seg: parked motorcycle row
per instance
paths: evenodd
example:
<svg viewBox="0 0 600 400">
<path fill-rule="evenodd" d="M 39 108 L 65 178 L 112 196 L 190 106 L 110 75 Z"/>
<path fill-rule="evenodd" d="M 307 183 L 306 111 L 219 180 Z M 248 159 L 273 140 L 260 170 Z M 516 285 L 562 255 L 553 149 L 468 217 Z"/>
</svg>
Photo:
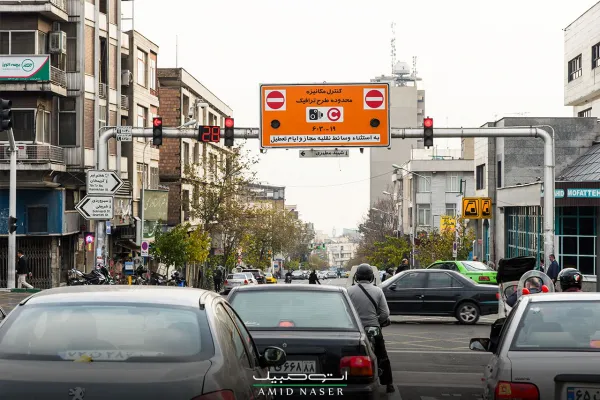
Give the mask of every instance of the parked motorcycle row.
<svg viewBox="0 0 600 400">
<path fill-rule="evenodd" d="M 75 267 L 69 271 L 68 286 L 85 285 L 106 285 L 129 284 L 128 276 L 112 276 L 106 267 L 102 266 L 98 266 L 89 273 L 85 273 L 79 270 Z M 149 271 L 140 266 L 136 269 L 131 277 L 131 285 L 149 285 L 172 286 L 185 286 L 185 280 L 177 270 L 173 271 L 170 278 L 153 271 Z"/>
</svg>

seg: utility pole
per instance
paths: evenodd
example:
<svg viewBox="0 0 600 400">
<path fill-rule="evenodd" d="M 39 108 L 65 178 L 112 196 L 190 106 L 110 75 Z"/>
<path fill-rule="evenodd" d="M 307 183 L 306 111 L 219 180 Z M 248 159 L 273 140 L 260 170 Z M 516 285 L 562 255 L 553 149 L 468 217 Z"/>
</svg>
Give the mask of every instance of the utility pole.
<svg viewBox="0 0 600 400">
<path fill-rule="evenodd" d="M 9 221 L 12 221 L 13 217 L 16 224 L 16 202 L 17 180 L 17 149 L 12 128 L 8 129 L 8 136 L 10 147 L 10 172 L 9 211 Z M 13 232 L 9 222 L 8 231 L 8 261 L 7 265 L 8 269 L 7 274 L 7 289 L 15 289 L 16 259 L 16 228 Z"/>
</svg>

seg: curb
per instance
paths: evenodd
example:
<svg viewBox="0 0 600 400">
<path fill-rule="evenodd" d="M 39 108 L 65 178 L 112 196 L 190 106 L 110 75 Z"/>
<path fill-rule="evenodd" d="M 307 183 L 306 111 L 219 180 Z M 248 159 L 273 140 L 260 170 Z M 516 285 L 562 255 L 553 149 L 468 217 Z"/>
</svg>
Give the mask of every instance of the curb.
<svg viewBox="0 0 600 400">
<path fill-rule="evenodd" d="M 35 289 L 37 288 L 29 289 L 15 289 L 17 288 L 8 290 L 12 293 L 36 293 L 41 291 L 43 289 Z"/>
</svg>

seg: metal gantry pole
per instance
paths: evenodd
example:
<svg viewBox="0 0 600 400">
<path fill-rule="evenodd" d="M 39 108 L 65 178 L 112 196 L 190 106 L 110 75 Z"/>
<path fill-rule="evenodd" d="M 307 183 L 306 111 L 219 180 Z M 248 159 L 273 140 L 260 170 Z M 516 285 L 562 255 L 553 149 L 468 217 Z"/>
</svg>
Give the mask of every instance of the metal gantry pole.
<svg viewBox="0 0 600 400">
<path fill-rule="evenodd" d="M 12 129 L 8 129 L 8 136 L 10 148 L 10 169 L 9 176 L 10 180 L 9 199 L 9 216 L 16 217 L 16 203 L 17 181 L 17 149 Z M 7 285 L 7 289 L 15 289 L 16 267 L 16 231 L 11 234 L 9 230 L 8 235 L 8 242 Z"/>
</svg>

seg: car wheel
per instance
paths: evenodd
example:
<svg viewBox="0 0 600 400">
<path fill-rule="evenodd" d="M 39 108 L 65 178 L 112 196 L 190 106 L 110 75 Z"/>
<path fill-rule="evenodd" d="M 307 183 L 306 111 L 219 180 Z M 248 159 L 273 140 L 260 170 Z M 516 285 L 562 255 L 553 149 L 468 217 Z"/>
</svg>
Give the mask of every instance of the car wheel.
<svg viewBox="0 0 600 400">
<path fill-rule="evenodd" d="M 457 309 L 456 313 L 456 317 L 461 324 L 465 324 L 470 325 L 477 323 L 480 317 L 480 311 L 478 306 L 472 302 L 468 301 L 466 302 L 460 303 Z"/>
</svg>

